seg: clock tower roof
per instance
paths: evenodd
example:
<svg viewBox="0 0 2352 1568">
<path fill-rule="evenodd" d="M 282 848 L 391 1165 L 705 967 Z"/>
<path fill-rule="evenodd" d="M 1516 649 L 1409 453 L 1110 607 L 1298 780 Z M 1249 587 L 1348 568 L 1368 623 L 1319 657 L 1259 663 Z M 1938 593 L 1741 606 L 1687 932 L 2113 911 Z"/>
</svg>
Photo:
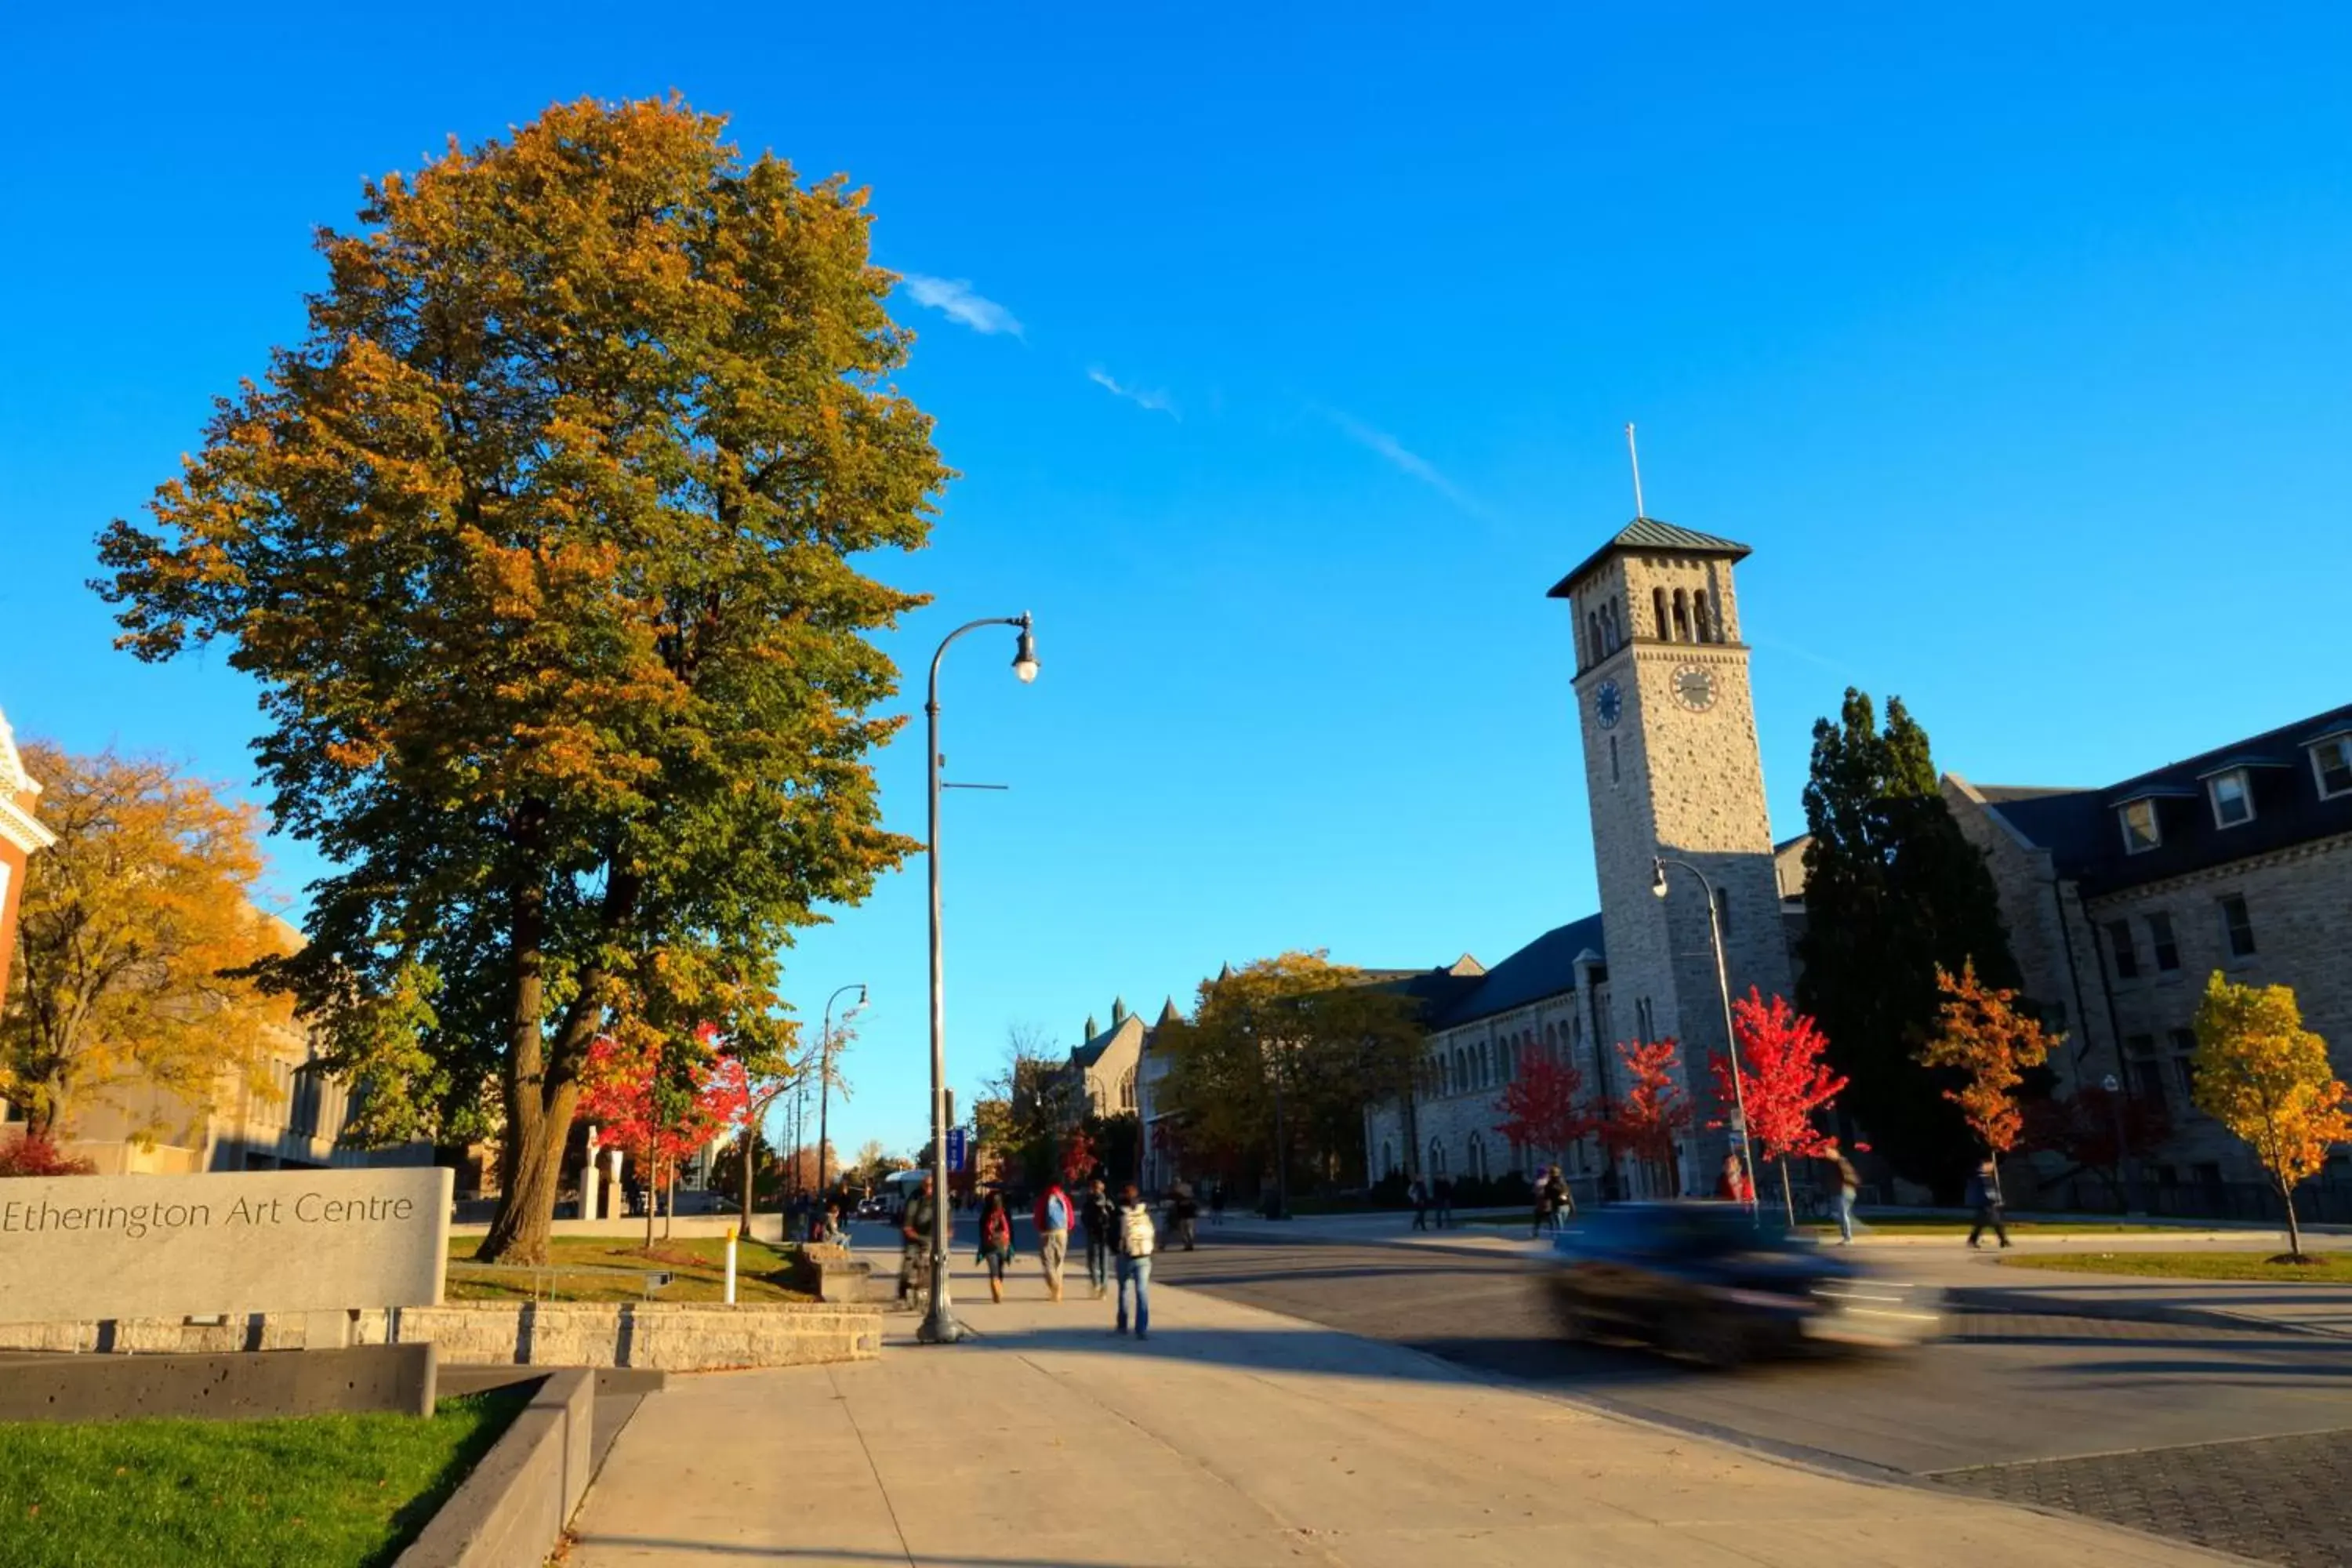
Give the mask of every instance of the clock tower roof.
<svg viewBox="0 0 2352 1568">
<path fill-rule="evenodd" d="M 1750 546 L 1646 517 L 1637 517 L 1549 589 L 1547 597 L 1570 598 L 1576 584 L 1618 552 L 1726 557 L 1737 563 L 1751 553 Z"/>
</svg>

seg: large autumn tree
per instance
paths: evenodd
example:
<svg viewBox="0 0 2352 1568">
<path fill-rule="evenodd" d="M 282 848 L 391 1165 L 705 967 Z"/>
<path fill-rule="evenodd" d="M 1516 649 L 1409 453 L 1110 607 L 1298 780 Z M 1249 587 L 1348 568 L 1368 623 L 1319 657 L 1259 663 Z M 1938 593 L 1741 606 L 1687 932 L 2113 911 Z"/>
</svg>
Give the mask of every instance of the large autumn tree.
<svg viewBox="0 0 2352 1568">
<path fill-rule="evenodd" d="M 1256 1174 L 1275 1168 L 1285 1181 L 1301 1173 L 1325 1184 L 1362 1178 L 1364 1106 L 1407 1092 L 1424 1042 L 1413 999 L 1359 969 L 1331 963 L 1323 952 L 1292 952 L 1256 961 L 1202 983 L 1192 1017 L 1163 1021 L 1154 1048 L 1169 1058 L 1156 1100 L 1176 1120 L 1185 1149 Z"/>
<path fill-rule="evenodd" d="M 1920 1070 L 1914 1058 L 1937 1026 L 1940 1000 L 1937 973 L 1972 966 L 1991 985 L 2014 987 L 2019 981 L 1990 870 L 1941 796 L 1927 735 L 1897 697 L 1887 700 L 1883 726 L 1869 695 L 1848 688 L 1838 721 L 1817 721 L 1804 799 L 1810 837 L 1804 854 L 1806 921 L 1799 942 L 1798 1009 L 1814 1017 L 1830 1042 L 1829 1059 L 1852 1080 L 1843 1103 L 1896 1171 L 1912 1180 L 1955 1191 L 1971 1159 L 1969 1132 L 1943 1095 L 1948 1080 Z"/>
<path fill-rule="evenodd" d="M 890 277 L 869 263 L 865 200 L 838 178 L 805 185 L 775 156 L 740 157 L 718 121 L 677 101 L 561 104 L 510 134 L 367 184 L 357 229 L 320 235 L 328 272 L 302 339 L 215 410 L 203 448 L 150 504 L 152 526 L 116 521 L 100 542 L 127 647 L 158 660 L 216 638 L 261 686 L 269 726 L 257 744 L 280 828 L 316 844 L 336 870 L 314 886 L 308 952 L 279 973 L 378 1094 L 415 1093 L 401 1113 L 427 1125 L 492 1080 L 501 1118 L 501 1201 L 481 1256 L 540 1258 L 588 1046 L 636 997 L 660 1029 L 705 1019 L 739 1042 L 773 1029 L 776 954 L 825 902 L 856 901 L 914 846 L 880 829 L 868 755 L 897 722 L 871 716 L 897 673 L 868 638 L 921 601 L 857 570 L 866 552 L 921 547 L 944 481 L 929 418 L 888 385 L 910 339 L 885 312 Z"/>
<path fill-rule="evenodd" d="M 21 900 L 8 998 L 0 1020 L 0 1092 L 22 1107 L 36 1142 L 68 1132 L 76 1107 L 148 1105 L 152 1088 L 164 1089 L 200 1115 L 222 1091 L 257 1077 L 277 1032 L 291 1025 L 288 1005 L 259 991 L 245 971 L 296 947 L 292 931 L 256 906 L 256 888 L 263 869 L 256 813 L 160 760 L 113 754 L 73 755 L 39 741 L 21 747 L 28 771 L 43 782 L 42 822 L 58 835 L 54 847 L 33 860 Z"/>
<path fill-rule="evenodd" d="M 1734 1026 L 1740 1055 L 1736 1079 L 1732 1062 L 1712 1051 L 1708 1058 L 1719 1104 L 1727 1110 L 1743 1107 L 1748 1132 L 1754 1152 L 1779 1163 L 1787 1222 L 1793 1227 L 1795 1219 L 1789 1166 L 1790 1160 L 1822 1158 L 1833 1142 L 1821 1122 L 1848 1082 L 1822 1059 L 1828 1043 L 1812 1018 L 1797 1012 L 1778 994 L 1767 1001 L 1753 985 L 1748 996 L 1734 1003 Z"/>
<path fill-rule="evenodd" d="M 1969 964 L 1956 976 L 1940 969 L 1936 976 L 1942 997 L 1936 1029 L 1919 1053 L 1920 1065 L 1958 1074 L 1959 1085 L 1940 1091 L 1958 1110 L 1971 1134 L 1996 1162 L 2016 1147 L 2026 1123 L 2021 1089 L 2029 1077 L 2045 1065 L 2053 1041 L 2032 1014 L 2020 1006 L 2015 990 L 1986 984 Z"/>
</svg>

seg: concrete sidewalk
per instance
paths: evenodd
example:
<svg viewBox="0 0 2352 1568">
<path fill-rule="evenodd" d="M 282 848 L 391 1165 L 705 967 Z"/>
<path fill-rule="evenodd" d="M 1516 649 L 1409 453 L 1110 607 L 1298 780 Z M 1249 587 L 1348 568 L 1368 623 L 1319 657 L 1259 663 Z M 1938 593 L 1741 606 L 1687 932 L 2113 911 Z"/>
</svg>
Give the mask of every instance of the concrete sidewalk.
<svg viewBox="0 0 2352 1568">
<path fill-rule="evenodd" d="M 978 1278 L 958 1274 L 959 1311 L 979 1337 L 951 1349 L 893 1342 L 874 1363 L 674 1377 L 624 1431 L 578 1518 L 568 1568 L 753 1563 L 1045 1568 L 1048 1565 L 1380 1565 L 1573 1563 L 1706 1564 L 2192 1564 L 2236 1561 L 2090 1522 L 1922 1488 L 1834 1477 L 1482 1380 L 1430 1358 L 1177 1289 L 1157 1289 L 1149 1342 L 1112 1336 L 1109 1308 L 1079 1288 L 1061 1305 L 1047 1303 L 1027 1254 L 1011 1301 L 993 1306 Z"/>
</svg>

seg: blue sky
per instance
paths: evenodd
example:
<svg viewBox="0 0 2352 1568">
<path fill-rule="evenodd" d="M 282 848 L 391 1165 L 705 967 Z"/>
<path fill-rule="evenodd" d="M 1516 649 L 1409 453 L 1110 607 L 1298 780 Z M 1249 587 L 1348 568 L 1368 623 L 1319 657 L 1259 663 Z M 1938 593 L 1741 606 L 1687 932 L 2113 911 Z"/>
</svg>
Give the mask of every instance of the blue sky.
<svg viewBox="0 0 2352 1568">
<path fill-rule="evenodd" d="M 1428 8 L 1354 5 L 1240 7 L 751 7 L 649 23 L 643 9 L 483 7 L 458 22 L 333 7 L 54 8 L 17 20 L 1 70 L 0 253 L 0 706 L 23 732 L 166 753 L 245 786 L 253 693 L 215 656 L 154 669 L 111 652 L 105 609 L 82 588 L 97 529 L 136 508 L 195 441 L 208 402 L 299 331 L 312 226 L 350 224 L 360 181 L 577 97 L 680 92 L 813 176 L 842 170 L 872 190 L 878 260 L 914 278 L 897 310 L 922 335 L 901 384 L 936 416 L 955 484 L 930 549 L 879 570 L 938 598 L 893 640 L 915 710 L 929 649 L 961 619 L 1034 610 L 1045 671 L 1032 689 L 1008 676 L 1009 634 L 960 645 L 945 689 L 949 774 L 1013 789 L 950 796 L 945 834 L 951 1073 L 967 1097 L 1024 1024 L 1066 1043 L 1118 994 L 1150 1010 L 1226 962 L 1298 946 L 1378 966 L 1501 956 L 1594 904 L 1563 611 L 1542 590 L 1632 513 L 1620 426 L 1639 421 L 1650 512 L 1755 546 L 1740 580 L 1776 831 L 1798 831 L 1809 728 L 1851 682 L 1910 701 L 1948 767 L 1984 782 L 2100 783 L 2344 701 L 2352 301 L 2352 13 L 2336 6 L 1719 5 Z M 789 990 L 811 1018 L 837 984 L 873 985 L 835 1142 L 919 1136 L 927 1043 L 920 862 L 791 953 Z M 921 743 L 913 732 L 879 760 L 892 826 L 922 830 Z M 289 897 L 316 867 L 290 844 L 277 861 Z"/>
</svg>

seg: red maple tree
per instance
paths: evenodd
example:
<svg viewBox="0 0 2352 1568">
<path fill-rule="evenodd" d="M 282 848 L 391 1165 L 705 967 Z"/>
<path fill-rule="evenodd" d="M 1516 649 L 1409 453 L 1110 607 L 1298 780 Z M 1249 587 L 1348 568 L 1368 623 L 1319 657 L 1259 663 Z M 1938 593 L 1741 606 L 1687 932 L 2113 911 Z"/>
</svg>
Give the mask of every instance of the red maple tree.
<svg viewBox="0 0 2352 1568">
<path fill-rule="evenodd" d="M 1740 1056 L 1738 1081 L 1735 1083 L 1731 1062 L 1712 1051 L 1709 1061 L 1720 1103 L 1727 1108 L 1744 1103 L 1748 1138 L 1759 1156 L 1780 1163 L 1785 1208 L 1791 1226 L 1795 1224 L 1789 1170 L 1791 1158 L 1821 1158 L 1832 1140 L 1813 1121 L 1814 1113 L 1827 1108 L 1850 1081 L 1821 1059 L 1828 1043 L 1811 1016 L 1796 1012 L 1784 997 L 1776 994 L 1768 1004 L 1753 986 L 1748 997 L 1734 1003 L 1734 1027 Z M 1727 1124 L 1715 1120 L 1710 1128 Z"/>
<path fill-rule="evenodd" d="M 583 1067 L 578 1118 L 597 1123 L 602 1144 L 620 1147 L 646 1176 L 647 1244 L 652 1240 L 653 1194 L 661 1191 L 666 1179 L 674 1179 L 677 1163 L 743 1119 L 751 1094 L 744 1065 L 739 1058 L 710 1049 L 711 1033 L 706 1026 L 688 1042 L 673 1043 L 650 1031 L 599 1036 L 590 1047 Z"/>
<path fill-rule="evenodd" d="M 2173 1129 L 2165 1105 L 2147 1096 L 2126 1097 L 2095 1085 L 2079 1089 L 2069 1098 L 2028 1100 L 2021 1107 L 2024 1122 L 2021 1142 L 2026 1149 L 2049 1151 L 2101 1177 L 2123 1207 L 2124 1194 L 2121 1168 L 2127 1154 L 2146 1156 L 2170 1139 Z"/>
<path fill-rule="evenodd" d="M 1069 1188 L 1081 1187 L 1093 1174 L 1100 1160 L 1093 1142 L 1084 1128 L 1073 1128 L 1066 1134 L 1060 1149 L 1061 1180 Z"/>
<path fill-rule="evenodd" d="M 1599 1130 L 1601 1124 L 1584 1098 L 1582 1075 L 1572 1066 L 1537 1052 L 1526 1058 L 1517 1077 L 1507 1082 L 1495 1104 L 1500 1118 L 1498 1127 L 1512 1144 L 1531 1151 L 1560 1152 Z"/>
<path fill-rule="evenodd" d="M 1694 1108 L 1677 1083 L 1678 1044 L 1675 1039 L 1666 1038 L 1646 1044 L 1619 1042 L 1616 1048 L 1624 1068 L 1628 1087 L 1607 1121 L 1599 1130 L 1612 1153 L 1630 1157 L 1657 1173 L 1662 1172 L 1670 1195 L 1680 1195 L 1679 1170 L 1674 1144 L 1677 1135 L 1691 1127 Z"/>
</svg>

